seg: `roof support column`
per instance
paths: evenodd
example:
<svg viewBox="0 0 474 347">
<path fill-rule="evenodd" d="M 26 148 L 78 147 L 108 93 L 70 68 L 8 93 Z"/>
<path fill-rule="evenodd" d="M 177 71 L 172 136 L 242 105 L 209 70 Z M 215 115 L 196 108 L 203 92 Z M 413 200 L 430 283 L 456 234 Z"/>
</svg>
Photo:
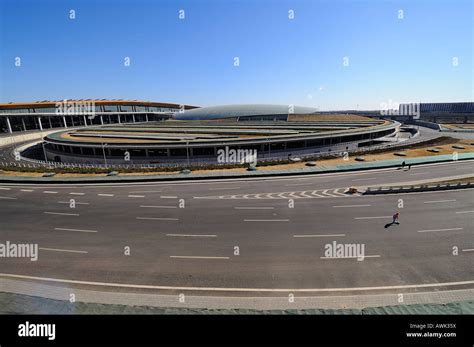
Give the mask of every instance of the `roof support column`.
<svg viewBox="0 0 474 347">
<path fill-rule="evenodd" d="M 22 124 L 23 126 L 23 130 L 26 131 L 27 130 L 26 127 L 24 120 L 24 117 L 21 117 Z"/>
<path fill-rule="evenodd" d="M 136 121 L 135 118 L 135 114 L 132 114 L 133 123 L 137 122 Z"/>
<path fill-rule="evenodd" d="M 9 118 L 10 117 L 6 117 L 6 121 L 9 133 L 11 134 L 12 132 L 11 124 Z"/>
<path fill-rule="evenodd" d="M 120 114 L 117 115 L 118 119 L 118 123 L 121 124 Z"/>
<path fill-rule="evenodd" d="M 42 122 L 41 121 L 41 117 L 38 116 L 37 118 L 40 131 L 43 131 Z"/>
<path fill-rule="evenodd" d="M 64 128 L 68 128 L 65 116 L 62 116 L 64 124 Z"/>
<path fill-rule="evenodd" d="M 103 116 L 101 115 L 100 117 L 101 125 L 104 125 Z"/>
<path fill-rule="evenodd" d="M 86 116 L 83 116 L 85 126 L 89 125 L 87 123 L 87 121 Z"/>
<path fill-rule="evenodd" d="M 145 115 L 146 119 L 146 122 L 150 121 L 148 119 L 148 114 Z M 466 119 L 467 119 L 467 118 L 466 117 Z"/>
</svg>

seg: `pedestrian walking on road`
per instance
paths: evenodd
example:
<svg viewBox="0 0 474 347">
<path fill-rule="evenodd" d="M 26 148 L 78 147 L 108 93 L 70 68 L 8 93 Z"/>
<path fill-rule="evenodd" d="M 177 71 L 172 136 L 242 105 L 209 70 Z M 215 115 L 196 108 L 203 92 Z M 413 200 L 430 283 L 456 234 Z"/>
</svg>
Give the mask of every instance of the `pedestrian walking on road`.
<svg viewBox="0 0 474 347">
<path fill-rule="evenodd" d="M 402 170 L 405 166 L 405 161 L 403 161 L 401 165 Z"/>
<path fill-rule="evenodd" d="M 399 221 L 399 217 L 400 213 L 398 212 L 396 212 L 393 216 L 393 220 L 392 224 L 400 224 Z"/>
<path fill-rule="evenodd" d="M 411 170 L 411 164 L 412 166 L 411 162 L 409 165 L 408 163 L 408 170 Z"/>
</svg>

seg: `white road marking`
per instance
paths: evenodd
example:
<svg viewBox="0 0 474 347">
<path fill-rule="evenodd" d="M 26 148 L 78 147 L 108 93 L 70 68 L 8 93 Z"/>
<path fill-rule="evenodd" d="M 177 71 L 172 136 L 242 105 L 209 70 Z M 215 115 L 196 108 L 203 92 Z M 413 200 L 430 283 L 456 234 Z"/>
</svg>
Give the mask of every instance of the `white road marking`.
<svg viewBox="0 0 474 347">
<path fill-rule="evenodd" d="M 64 249 L 48 248 L 44 248 L 40 247 L 39 250 L 50 251 L 62 252 L 75 253 L 81 253 L 86 254 L 89 252 L 85 251 L 72 250 Z"/>
<path fill-rule="evenodd" d="M 141 208 L 178 208 L 175 206 L 158 206 L 144 205 L 140 205 Z"/>
<path fill-rule="evenodd" d="M 417 231 L 421 233 L 425 232 L 429 232 L 446 231 L 463 230 L 463 228 L 448 228 L 446 229 L 437 229 L 423 230 L 419 230 Z"/>
<path fill-rule="evenodd" d="M 347 235 L 345 234 L 328 234 L 324 235 L 312 234 L 304 234 L 300 235 L 293 235 L 293 237 L 298 238 L 303 238 L 320 237 L 343 237 Z"/>
<path fill-rule="evenodd" d="M 412 173 L 408 175 L 416 175 L 425 174 L 429 174 L 429 172 L 423 172 L 419 173 Z"/>
<path fill-rule="evenodd" d="M 286 186 L 296 186 L 309 185 L 313 185 L 316 183 L 312 182 L 307 182 L 309 183 L 305 183 L 289 184 L 284 185 Z"/>
<path fill-rule="evenodd" d="M 75 204 L 80 205 L 89 205 L 89 203 L 81 202 L 74 202 Z M 58 201 L 58 203 L 63 204 L 69 204 L 72 202 L 68 201 Z"/>
<path fill-rule="evenodd" d="M 213 235 L 199 234 L 166 234 L 166 236 L 173 237 L 217 237 L 217 235 Z"/>
<path fill-rule="evenodd" d="M 156 190 L 152 191 L 133 191 L 129 192 L 129 194 L 142 193 L 152 193 L 163 192 L 160 190 Z"/>
<path fill-rule="evenodd" d="M 165 199 L 174 199 L 178 197 L 176 196 L 160 196 L 160 198 Z"/>
<path fill-rule="evenodd" d="M 466 252 L 473 252 L 474 250 L 474 249 L 464 249 L 461 251 Z"/>
<path fill-rule="evenodd" d="M 0 195 L 0 199 L 11 200 L 15 200 L 18 198 L 14 197 L 1 197 Z"/>
<path fill-rule="evenodd" d="M 11 188 L 4 187 L 0 187 L 0 190 L 11 190 Z"/>
<path fill-rule="evenodd" d="M 344 208 L 348 207 L 346 208 L 357 207 L 369 207 L 372 205 L 368 204 L 361 204 L 359 205 L 341 205 L 331 206 L 334 208 Z"/>
<path fill-rule="evenodd" d="M 85 195 L 85 193 L 79 192 L 71 192 L 68 194 L 73 195 Z"/>
<path fill-rule="evenodd" d="M 180 219 L 174 218 L 168 218 L 152 217 L 136 217 L 136 219 L 143 220 L 161 220 L 176 221 Z"/>
<path fill-rule="evenodd" d="M 292 292 L 349 292 L 354 291 L 391 290 L 444 287 L 470 285 L 474 284 L 474 280 L 453 282 L 413 284 L 403 285 L 384 286 L 372 287 L 346 287 L 324 288 L 251 288 L 240 287 L 238 288 L 226 287 L 185 287 L 167 286 L 147 285 L 98 282 L 40 277 L 24 275 L 0 273 L 0 277 L 16 279 L 31 280 L 46 282 L 50 282 L 66 284 L 74 284 L 96 286 L 122 288 L 144 289 L 165 290 L 178 290 L 201 291 L 236 292 L 281 292 L 285 293 Z"/>
<path fill-rule="evenodd" d="M 44 212 L 44 214 L 59 215 L 75 216 L 79 216 L 79 214 L 72 213 L 68 213 L 52 212 Z"/>
<path fill-rule="evenodd" d="M 78 229 L 62 228 L 54 228 L 54 230 L 61 231 L 73 231 L 89 233 L 96 233 L 99 231 L 93 230 Z"/>
<path fill-rule="evenodd" d="M 209 190 L 228 190 L 237 189 L 241 189 L 241 187 L 220 187 L 218 188 L 209 188 Z"/>
<path fill-rule="evenodd" d="M 452 202 L 458 201 L 456 199 L 452 199 L 450 200 L 440 200 L 428 201 L 424 201 L 424 204 L 437 203 Z"/>
<path fill-rule="evenodd" d="M 97 194 L 99 196 L 108 197 L 112 197 L 115 195 L 113 194 Z"/>
<path fill-rule="evenodd" d="M 43 191 L 43 193 L 48 194 L 56 194 L 59 192 L 55 191 Z"/>
<path fill-rule="evenodd" d="M 378 258 L 382 256 L 378 255 L 363 255 L 365 256 L 357 257 L 359 256 L 345 257 L 320 257 L 320 259 L 351 259 L 368 258 Z"/>
<path fill-rule="evenodd" d="M 287 222 L 290 220 L 288 219 L 244 219 L 244 222 Z"/>
<path fill-rule="evenodd" d="M 129 198 L 143 198 L 146 196 L 140 195 L 128 195 Z"/>
<path fill-rule="evenodd" d="M 369 219 L 381 219 L 392 218 L 392 216 L 375 216 L 371 217 L 355 217 L 354 219 L 358 220 Z"/>
<path fill-rule="evenodd" d="M 170 258 L 174 258 L 191 259 L 231 259 L 228 257 L 220 257 L 202 256 L 170 256 Z"/>
<path fill-rule="evenodd" d="M 327 192 L 329 189 L 325 189 L 327 190 L 323 190 L 322 193 L 324 196 L 334 197 L 338 197 L 337 196 Z"/>
<path fill-rule="evenodd" d="M 265 210 L 274 209 L 274 207 L 234 207 L 234 209 L 241 210 Z"/>
<path fill-rule="evenodd" d="M 474 211 L 459 211 L 454 213 L 459 214 L 463 214 L 470 213 L 474 213 Z"/>
<path fill-rule="evenodd" d="M 32 192 L 35 190 L 29 189 L 22 189 L 19 191 L 24 192 Z"/>
</svg>

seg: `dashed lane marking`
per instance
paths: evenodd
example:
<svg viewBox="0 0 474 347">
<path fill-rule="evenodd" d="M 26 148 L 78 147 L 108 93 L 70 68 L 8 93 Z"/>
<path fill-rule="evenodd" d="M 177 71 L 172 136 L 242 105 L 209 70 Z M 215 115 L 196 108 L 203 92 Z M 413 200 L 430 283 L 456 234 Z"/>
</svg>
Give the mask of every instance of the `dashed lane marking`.
<svg viewBox="0 0 474 347">
<path fill-rule="evenodd" d="M 366 255 L 362 256 L 359 257 L 357 256 L 345 257 L 320 257 L 320 259 L 356 259 L 373 258 L 379 258 L 382 256 L 378 255 Z"/>
<path fill-rule="evenodd" d="M 44 214 L 57 215 L 72 216 L 79 216 L 79 214 L 72 213 L 68 213 L 52 212 L 44 212 Z"/>
<path fill-rule="evenodd" d="M 293 235 L 294 238 L 305 238 L 322 237 L 343 237 L 347 235 L 345 234 L 324 234 L 326 235 L 320 234 L 305 234 L 307 235 L 301 234 L 303 235 Z"/>
<path fill-rule="evenodd" d="M 274 209 L 274 207 L 234 207 L 234 209 L 241 210 L 267 210 Z"/>
<path fill-rule="evenodd" d="M 170 258 L 174 258 L 191 259 L 220 259 L 227 260 L 231 258 L 229 257 L 221 257 L 203 256 L 170 256 Z"/>
<path fill-rule="evenodd" d="M 89 253 L 87 251 L 83 251 L 75 250 L 64 249 L 48 248 L 40 247 L 39 250 L 48 251 L 60 252 L 75 253 L 80 253 L 85 254 Z"/>
<path fill-rule="evenodd" d="M 77 232 L 92 233 L 96 233 L 99 231 L 93 230 L 79 229 L 63 228 L 54 228 L 54 230 L 61 231 L 72 231 Z"/>
<path fill-rule="evenodd" d="M 289 219 L 244 219 L 244 222 L 289 222 Z"/>
<path fill-rule="evenodd" d="M 431 232 L 446 231 L 450 231 L 463 230 L 463 228 L 448 228 L 444 229 L 438 229 L 422 230 L 418 230 L 418 232 L 422 233 L 427 232 Z"/>
<path fill-rule="evenodd" d="M 209 237 L 213 238 L 218 236 L 217 235 L 205 234 L 166 234 L 166 236 L 173 237 Z"/>
<path fill-rule="evenodd" d="M 169 218 L 153 217 L 136 217 L 136 219 L 141 220 L 159 220 L 172 221 L 176 221 L 180 219 L 176 218 Z"/>
<path fill-rule="evenodd" d="M 358 205 L 336 205 L 331 207 L 336 208 L 345 208 L 362 207 L 369 207 L 372 205 L 368 204 L 360 204 Z"/>
<path fill-rule="evenodd" d="M 439 203 L 454 202 L 458 200 L 454 199 L 451 199 L 449 200 L 438 200 L 428 201 L 424 201 L 424 204 Z"/>
</svg>

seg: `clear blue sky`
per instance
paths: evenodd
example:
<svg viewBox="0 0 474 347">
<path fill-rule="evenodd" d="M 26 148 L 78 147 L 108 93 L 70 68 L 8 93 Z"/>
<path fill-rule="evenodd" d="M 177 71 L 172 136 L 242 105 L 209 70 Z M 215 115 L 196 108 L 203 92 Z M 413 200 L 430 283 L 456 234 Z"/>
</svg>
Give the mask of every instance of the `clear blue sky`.
<svg viewBox="0 0 474 347">
<path fill-rule="evenodd" d="M 240 103 L 273 103 L 320 107 L 324 109 L 379 109 L 382 102 L 411 102 L 473 101 L 473 21 L 473 0 L 378 1 L 334 0 L 330 1 L 202 0 L 151 1 L 147 0 L 106 1 L 0 0 L 0 102 L 92 98 L 135 99 L 193 104 L 201 106 Z M 185 20 L 179 20 L 179 9 L 185 10 Z M 76 10 L 76 19 L 69 19 L 70 9 Z M 15 57 L 21 57 L 21 67 L 15 67 Z M 240 67 L 234 67 L 234 57 L 240 57 Z M 124 57 L 130 57 L 130 67 L 124 66 Z M 295 18 L 290 20 L 287 13 L 294 9 Z M 349 66 L 343 66 L 343 57 L 349 57 Z M 404 19 L 398 19 L 399 10 L 403 10 Z M 453 57 L 458 58 L 458 66 L 453 66 Z"/>
</svg>

